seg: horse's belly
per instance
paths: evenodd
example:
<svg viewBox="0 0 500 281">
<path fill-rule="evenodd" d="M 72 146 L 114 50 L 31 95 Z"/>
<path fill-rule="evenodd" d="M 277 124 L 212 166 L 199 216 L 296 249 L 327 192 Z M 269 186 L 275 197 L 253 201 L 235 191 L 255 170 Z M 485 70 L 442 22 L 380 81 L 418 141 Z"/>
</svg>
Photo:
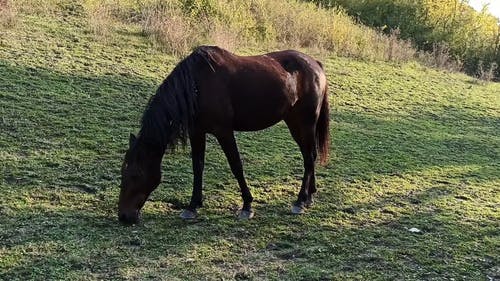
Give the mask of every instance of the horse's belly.
<svg viewBox="0 0 500 281">
<path fill-rule="evenodd" d="M 256 131 L 265 129 L 279 122 L 284 118 L 281 117 L 278 117 L 274 118 L 268 118 L 260 120 L 235 120 L 234 127 L 233 129 L 236 131 Z"/>
<path fill-rule="evenodd" d="M 233 122 L 234 130 L 241 131 L 255 131 L 267 128 L 281 121 L 290 108 L 292 104 L 285 98 L 273 101 L 271 101 L 264 99 L 255 98 L 246 100 L 240 104 L 233 104 Z"/>
</svg>

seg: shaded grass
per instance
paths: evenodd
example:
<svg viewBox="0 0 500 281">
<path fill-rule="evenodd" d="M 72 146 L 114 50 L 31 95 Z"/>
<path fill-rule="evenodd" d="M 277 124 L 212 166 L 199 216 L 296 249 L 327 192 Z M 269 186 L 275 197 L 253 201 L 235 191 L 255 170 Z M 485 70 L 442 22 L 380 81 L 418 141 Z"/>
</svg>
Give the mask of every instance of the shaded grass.
<svg viewBox="0 0 500 281">
<path fill-rule="evenodd" d="M 141 225 L 127 228 L 117 223 L 116 210 L 120 166 L 129 133 L 137 131 L 142 110 L 156 86 L 175 65 L 176 59 L 161 54 L 149 45 L 134 27 L 125 27 L 107 42 L 97 41 L 78 14 L 61 17 L 22 16 L 14 29 L 3 29 L 0 45 L 0 188 L 0 279 L 11 280 L 44 279 L 115 280 L 140 279 L 194 280 L 206 279 L 368 280 L 481 280 L 498 277 L 499 221 L 500 88 L 498 84 L 478 85 L 470 77 L 432 70 L 413 64 L 369 63 L 333 57 L 324 62 L 329 78 L 331 93 L 332 158 L 328 166 L 318 168 L 319 191 L 316 205 L 304 216 L 290 216 L 289 207 L 298 192 L 302 170 L 300 153 L 283 123 L 261 132 L 237 134 L 249 184 L 256 199 L 256 219 L 248 222 L 236 221 L 234 213 L 241 203 L 237 187 L 222 152 L 212 137 L 208 141 L 205 180 L 205 206 L 197 223 L 183 223 L 177 215 L 191 193 L 191 172 L 189 152 L 180 150 L 165 157 L 163 182 L 146 204 Z M 413 227 L 421 229 L 422 234 L 412 234 L 407 230 Z"/>
</svg>

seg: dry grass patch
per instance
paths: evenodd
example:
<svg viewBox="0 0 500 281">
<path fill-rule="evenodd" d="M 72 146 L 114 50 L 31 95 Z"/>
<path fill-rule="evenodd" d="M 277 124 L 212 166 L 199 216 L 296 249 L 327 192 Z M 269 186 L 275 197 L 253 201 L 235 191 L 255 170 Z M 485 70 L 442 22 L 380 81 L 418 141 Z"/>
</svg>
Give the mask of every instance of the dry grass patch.
<svg viewBox="0 0 500 281">
<path fill-rule="evenodd" d="M 420 51 L 417 56 L 418 60 L 427 66 L 442 69 L 453 72 L 457 72 L 463 70 L 463 64 L 458 58 L 454 58 L 451 53 L 449 46 L 444 43 L 439 44 L 434 44 L 432 50 L 433 51 L 428 52 Z"/>
<path fill-rule="evenodd" d="M 88 23 L 90 29 L 93 34 L 100 37 L 105 38 L 110 34 L 112 27 L 112 8 L 108 3 L 104 2 L 96 1 L 98 2 L 86 2 L 85 9 L 88 15 L 87 17 Z"/>
<path fill-rule="evenodd" d="M 358 24 L 341 9 L 323 9 L 311 3 L 294 0 L 290 1 L 282 0 L 192 0 L 188 1 L 176 0 L 145 0 L 136 5 L 126 2 L 116 2 L 112 12 L 114 17 L 130 22 L 140 23 L 143 31 L 160 48 L 166 52 L 180 56 L 185 55 L 198 44 L 215 44 L 230 50 L 246 49 L 251 48 L 260 50 L 282 48 L 305 48 L 338 55 L 374 60 L 408 61 L 414 58 L 416 52 L 410 43 L 398 39 L 397 34 L 387 36 L 374 29 Z M 101 9 L 95 9 L 95 13 L 89 13 L 96 23 L 100 22 Z"/>
<path fill-rule="evenodd" d="M 238 35 L 233 32 L 226 26 L 222 23 L 216 22 L 209 32 L 208 37 L 212 44 L 216 45 L 223 48 L 227 50 L 234 51 L 239 47 L 241 43 L 241 39 Z"/>
<path fill-rule="evenodd" d="M 416 50 L 412 44 L 411 40 L 400 40 L 400 33 L 399 29 L 395 29 L 387 36 L 382 36 L 382 45 L 386 46 L 385 51 L 385 60 L 390 61 L 407 61 L 411 59 L 415 58 L 416 54 L 417 54 Z"/>
<path fill-rule="evenodd" d="M 155 5 L 145 8 L 142 12 L 142 19 L 141 23 L 143 32 L 149 36 L 159 47 L 167 52 L 180 56 L 185 55 L 198 43 L 200 34 L 196 29 L 190 19 L 184 15 L 181 9 L 172 5 Z"/>
<path fill-rule="evenodd" d="M 6 2 L 11 2 L 11 5 L 16 9 L 18 13 L 43 16 L 52 16 L 57 12 L 55 11 L 60 10 L 59 4 L 61 7 L 65 4 L 71 4 L 70 2 L 66 2 L 53 0 L 14 0 L 16 1 L 8 0 L 2 0 Z"/>
<path fill-rule="evenodd" d="M 12 1 L 8 0 L 0 0 L 0 26 L 9 27 L 11 27 L 15 25 L 17 20 L 17 14 L 18 12 L 16 6 L 13 5 Z"/>
</svg>

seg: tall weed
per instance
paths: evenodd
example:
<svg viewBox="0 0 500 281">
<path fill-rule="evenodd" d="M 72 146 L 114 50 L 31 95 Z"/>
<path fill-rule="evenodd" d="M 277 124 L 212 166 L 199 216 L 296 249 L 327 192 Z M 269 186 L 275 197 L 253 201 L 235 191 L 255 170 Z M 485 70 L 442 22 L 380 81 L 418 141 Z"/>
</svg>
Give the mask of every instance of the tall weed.
<svg viewBox="0 0 500 281">
<path fill-rule="evenodd" d="M 15 25 L 17 20 L 17 14 L 18 12 L 16 6 L 10 1 L 12 0 L 0 0 L 0 26 L 9 27 L 11 27 Z"/>
<path fill-rule="evenodd" d="M 141 25 L 144 33 L 151 38 L 156 45 L 167 52 L 181 56 L 187 54 L 191 48 L 197 44 L 201 35 L 200 31 L 190 17 L 186 15 L 178 5 L 173 1 L 169 2 L 157 2 L 143 8 L 141 12 Z"/>
<path fill-rule="evenodd" d="M 484 81 L 489 82 L 495 79 L 495 72 L 496 72 L 498 68 L 498 64 L 494 62 L 485 68 L 482 61 L 479 61 L 478 66 L 478 71 L 477 75 L 480 80 Z"/>
<path fill-rule="evenodd" d="M 87 13 L 87 18 L 89 27 L 92 33 L 105 39 L 109 34 L 111 30 L 112 24 L 112 4 L 108 2 L 104 1 L 87 1 L 84 6 Z"/>
</svg>

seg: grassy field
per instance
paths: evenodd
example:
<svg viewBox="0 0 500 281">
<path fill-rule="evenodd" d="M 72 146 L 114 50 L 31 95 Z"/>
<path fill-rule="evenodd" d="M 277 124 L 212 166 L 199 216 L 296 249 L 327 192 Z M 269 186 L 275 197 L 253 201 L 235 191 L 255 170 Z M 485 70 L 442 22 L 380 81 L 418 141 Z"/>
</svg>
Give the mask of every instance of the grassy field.
<svg viewBox="0 0 500 281">
<path fill-rule="evenodd" d="M 318 168 L 319 190 L 315 206 L 303 216 L 290 215 L 290 206 L 299 190 L 302 168 L 300 153 L 283 123 L 258 133 L 238 133 L 237 138 L 244 161 L 248 181 L 255 198 L 256 217 L 250 221 L 237 221 L 235 213 L 241 202 L 238 188 L 220 149 L 212 137 L 208 141 L 205 180 L 205 205 L 197 222 L 185 223 L 178 216 L 183 205 L 188 202 L 191 191 L 191 167 L 188 149 L 165 156 L 163 182 L 145 205 L 142 224 L 130 227 L 119 225 L 116 215 L 120 165 L 130 132 L 137 133 L 142 110 L 157 86 L 178 61 L 174 58 L 156 51 L 136 26 L 124 25 L 107 38 L 96 37 L 73 9 L 66 9 L 62 16 L 20 15 L 15 27 L 0 30 L 0 280 L 264 280 L 500 280 L 500 84 L 483 84 L 467 76 L 428 69 L 412 63 L 398 65 L 333 57 L 324 60 L 330 83 L 332 151 L 328 166 Z M 410 228 L 419 228 L 420 233 L 409 232 Z"/>
</svg>

